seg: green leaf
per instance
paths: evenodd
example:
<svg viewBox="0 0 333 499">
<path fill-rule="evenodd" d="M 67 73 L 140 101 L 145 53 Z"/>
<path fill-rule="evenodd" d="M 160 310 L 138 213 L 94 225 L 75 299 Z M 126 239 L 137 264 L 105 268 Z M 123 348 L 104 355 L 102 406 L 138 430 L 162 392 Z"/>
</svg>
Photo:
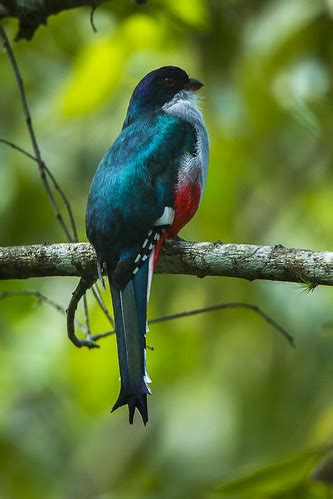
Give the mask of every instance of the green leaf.
<svg viewBox="0 0 333 499">
<path fill-rule="evenodd" d="M 280 493 L 294 488 L 303 482 L 308 479 L 309 475 L 318 462 L 332 449 L 328 445 L 314 449 L 305 451 L 299 454 L 294 455 L 276 463 L 264 467 L 242 476 L 238 478 L 226 481 L 217 487 L 216 491 L 221 495 L 238 494 L 242 494 L 242 497 L 260 497 Z"/>
<path fill-rule="evenodd" d="M 126 20 L 111 34 L 101 35 L 95 40 L 90 40 L 82 48 L 75 62 L 68 78 L 60 88 L 56 96 L 56 107 L 60 108 L 63 116 L 70 117 L 76 117 L 95 112 L 113 97 L 122 80 L 124 68 L 131 55 L 143 50 L 147 50 L 153 47 L 157 50 L 160 46 L 163 33 L 163 29 L 147 16 L 137 15 Z"/>
</svg>

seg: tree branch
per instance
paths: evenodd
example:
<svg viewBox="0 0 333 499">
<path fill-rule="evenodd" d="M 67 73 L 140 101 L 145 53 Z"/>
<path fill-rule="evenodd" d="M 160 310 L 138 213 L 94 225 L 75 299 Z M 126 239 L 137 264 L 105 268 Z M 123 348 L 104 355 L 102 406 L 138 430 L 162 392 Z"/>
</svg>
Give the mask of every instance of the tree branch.
<svg viewBox="0 0 333 499">
<path fill-rule="evenodd" d="M 333 252 L 317 251 L 286 248 L 280 245 L 274 246 L 260 246 L 239 244 L 207 243 L 209 242 L 195 243 L 178 239 L 171 241 L 167 241 L 157 264 L 156 273 L 167 273 L 192 275 L 200 277 L 211 276 L 222 276 L 243 278 L 249 280 L 261 279 L 277 281 L 285 281 L 305 284 L 310 290 L 319 285 L 333 285 Z M 90 278 L 97 278 L 95 252 L 89 243 L 77 243 L 75 244 L 59 244 L 5 247 L 0 249 L 0 279 L 23 279 L 35 277 L 58 276 L 76 276 Z"/>
<path fill-rule="evenodd" d="M 94 284 L 95 280 L 94 278 L 81 278 L 77 286 L 72 295 L 67 311 L 67 329 L 68 337 L 72 342 L 76 346 L 80 348 L 84 345 L 90 349 L 100 347 L 92 339 L 90 332 L 89 325 L 89 321 L 87 321 L 87 325 L 88 329 L 85 339 L 81 339 L 76 336 L 75 331 L 75 315 L 77 307 L 82 297 L 84 297 L 87 290 Z"/>
<path fill-rule="evenodd" d="M 30 40 L 33 36 L 37 28 L 42 24 L 46 24 L 49 16 L 54 15 L 66 10 L 87 6 L 92 7 L 95 9 L 103 3 L 108 3 L 108 0 L 0 0 L 0 19 L 11 17 L 17 18 L 19 22 L 19 29 L 16 35 L 15 40 L 25 39 Z M 134 3 L 139 4 L 147 3 L 143 0 L 134 0 Z"/>
</svg>

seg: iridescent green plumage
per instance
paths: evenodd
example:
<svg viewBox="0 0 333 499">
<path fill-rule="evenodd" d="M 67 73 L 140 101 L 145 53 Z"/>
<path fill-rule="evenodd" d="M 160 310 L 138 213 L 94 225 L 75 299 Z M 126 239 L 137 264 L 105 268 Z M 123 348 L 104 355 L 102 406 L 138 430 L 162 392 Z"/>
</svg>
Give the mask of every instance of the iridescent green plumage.
<svg viewBox="0 0 333 499">
<path fill-rule="evenodd" d="M 136 406 L 146 424 L 148 419 L 147 400 L 148 389 L 145 356 L 147 293 L 152 270 L 149 258 L 165 226 L 172 223 L 172 217 L 163 222 L 162 214 L 174 214 L 176 190 L 179 180 L 179 172 L 184 158 L 193 158 L 197 151 L 197 135 L 195 127 L 189 122 L 166 112 L 161 108 L 191 80 L 180 68 L 166 67 L 151 73 L 144 78 L 133 93 L 122 131 L 99 164 L 89 192 L 86 220 L 87 235 L 95 249 L 100 267 L 106 266 L 112 293 L 121 380 L 120 394 L 114 408 L 128 404 L 131 424 Z M 166 75 L 171 75 L 177 83 L 173 89 L 164 86 Z"/>
</svg>

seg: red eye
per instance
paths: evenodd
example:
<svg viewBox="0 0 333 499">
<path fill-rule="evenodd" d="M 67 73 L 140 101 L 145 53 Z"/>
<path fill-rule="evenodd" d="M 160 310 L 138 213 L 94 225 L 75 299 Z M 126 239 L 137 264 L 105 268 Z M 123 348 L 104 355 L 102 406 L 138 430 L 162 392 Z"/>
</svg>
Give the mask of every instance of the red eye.
<svg viewBox="0 0 333 499">
<path fill-rule="evenodd" d="M 175 82 L 173 78 L 171 77 L 166 77 L 164 80 L 164 82 L 166 87 L 170 87 L 174 86 Z"/>
</svg>

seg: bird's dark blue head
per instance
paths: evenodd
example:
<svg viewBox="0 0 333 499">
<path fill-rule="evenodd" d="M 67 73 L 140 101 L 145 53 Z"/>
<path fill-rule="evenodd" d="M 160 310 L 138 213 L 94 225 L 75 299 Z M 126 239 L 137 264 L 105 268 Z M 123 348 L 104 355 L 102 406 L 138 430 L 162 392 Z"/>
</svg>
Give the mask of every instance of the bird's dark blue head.
<svg viewBox="0 0 333 499">
<path fill-rule="evenodd" d="M 172 66 L 164 66 L 149 73 L 138 83 L 131 97 L 126 117 L 123 128 L 129 125 L 139 118 L 162 108 L 167 103 L 171 101 L 177 94 L 183 90 L 192 91 L 197 91 L 204 85 L 197 80 L 190 78 L 185 71 L 178 67 Z"/>
</svg>

